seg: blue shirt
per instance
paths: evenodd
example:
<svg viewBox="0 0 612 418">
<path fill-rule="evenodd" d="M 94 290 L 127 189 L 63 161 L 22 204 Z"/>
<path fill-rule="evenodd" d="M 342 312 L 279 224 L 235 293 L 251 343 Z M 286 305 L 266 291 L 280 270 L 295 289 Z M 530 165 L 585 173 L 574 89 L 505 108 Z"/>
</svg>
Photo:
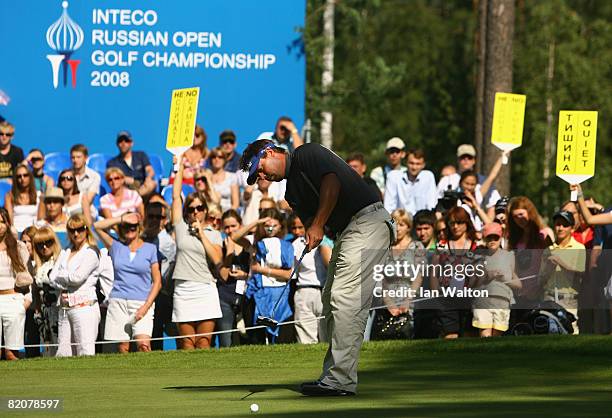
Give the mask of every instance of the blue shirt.
<svg viewBox="0 0 612 418">
<path fill-rule="evenodd" d="M 143 151 L 132 151 L 132 157 L 131 168 L 126 162 L 120 154 L 108 161 L 106 166 L 107 168 L 114 167 L 121 169 L 125 176 L 131 177 L 142 183 L 147 176 L 146 169 L 147 166 L 151 165 L 148 157 Z"/>
<path fill-rule="evenodd" d="M 128 246 L 117 240 L 114 240 L 109 253 L 113 263 L 114 273 L 114 280 L 110 298 L 116 298 L 145 301 L 151 289 L 152 283 L 151 266 L 158 262 L 156 246 L 150 243 L 145 243 L 137 250 L 133 260 L 130 261 L 130 250 Z"/>
</svg>

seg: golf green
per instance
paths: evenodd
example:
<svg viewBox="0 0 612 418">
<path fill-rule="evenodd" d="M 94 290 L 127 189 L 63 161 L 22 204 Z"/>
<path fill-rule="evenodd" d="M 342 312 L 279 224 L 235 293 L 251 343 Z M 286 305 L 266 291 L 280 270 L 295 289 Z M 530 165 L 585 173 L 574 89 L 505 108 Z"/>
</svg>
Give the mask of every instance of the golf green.
<svg viewBox="0 0 612 418">
<path fill-rule="evenodd" d="M 221 350 L 186 352 L 163 352 L 123 355 L 108 355 L 85 358 L 39 359 L 0 363 L 1 388 L 0 397 L 64 398 L 63 412 L 51 416 L 104 417 L 172 416 L 237 417 L 252 415 L 249 408 L 254 402 L 260 406 L 257 415 L 281 417 L 492 417 L 502 416 L 513 417 L 583 417 L 612 415 L 612 338 L 603 336 L 540 336 L 441 341 L 372 342 L 364 345 L 361 356 L 359 393 L 356 397 L 338 398 L 306 398 L 296 391 L 300 382 L 317 379 L 326 347 L 322 345 L 245 346 Z M 48 416 L 45 412 L 3 412 L 4 416 Z"/>
</svg>

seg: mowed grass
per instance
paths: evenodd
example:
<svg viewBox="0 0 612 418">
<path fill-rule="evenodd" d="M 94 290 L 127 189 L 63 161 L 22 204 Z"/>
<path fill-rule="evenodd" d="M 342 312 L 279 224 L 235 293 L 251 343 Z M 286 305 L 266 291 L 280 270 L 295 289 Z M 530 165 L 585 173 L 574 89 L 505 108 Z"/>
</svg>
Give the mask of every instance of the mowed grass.
<svg viewBox="0 0 612 418">
<path fill-rule="evenodd" d="M 106 355 L 87 358 L 39 359 L 0 364 L 0 397 L 63 397 L 64 413 L 51 416 L 156 417 L 184 416 L 221 417 L 241 417 L 251 415 L 249 408 L 253 402 L 261 406 L 258 415 L 276 417 L 498 417 L 571 417 L 612 416 L 612 338 L 601 336 L 542 336 L 507 338 L 366 343 L 361 351 L 359 396 L 346 398 L 306 398 L 297 392 L 298 383 L 318 377 L 326 347 L 293 345 L 249 346 L 220 350 L 189 352 L 161 352 L 125 355 Z M 43 413 L 30 413 L 31 417 L 50 415 Z M 22 414 L 3 412 L 4 417 Z"/>
</svg>

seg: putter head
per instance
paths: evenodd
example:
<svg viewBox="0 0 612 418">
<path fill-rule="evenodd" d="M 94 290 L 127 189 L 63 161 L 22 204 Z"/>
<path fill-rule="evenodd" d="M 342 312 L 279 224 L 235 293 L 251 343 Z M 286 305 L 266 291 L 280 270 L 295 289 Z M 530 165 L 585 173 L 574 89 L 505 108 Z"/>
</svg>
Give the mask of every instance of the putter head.
<svg viewBox="0 0 612 418">
<path fill-rule="evenodd" d="M 272 318 L 265 316 L 258 316 L 256 322 L 257 325 L 265 325 L 265 326 L 274 328 L 278 326 L 278 321 L 277 321 Z"/>
</svg>

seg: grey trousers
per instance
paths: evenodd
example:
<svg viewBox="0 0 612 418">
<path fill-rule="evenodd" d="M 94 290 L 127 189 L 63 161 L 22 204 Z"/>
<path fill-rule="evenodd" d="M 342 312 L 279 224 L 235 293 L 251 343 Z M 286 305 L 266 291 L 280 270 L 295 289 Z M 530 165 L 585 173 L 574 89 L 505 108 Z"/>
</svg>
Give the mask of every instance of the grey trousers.
<svg viewBox="0 0 612 418">
<path fill-rule="evenodd" d="M 374 265 L 384 263 L 387 257 L 392 237 L 387 223 L 391 220 L 390 215 L 381 204 L 374 204 L 374 212 L 371 205 L 357 213 L 335 242 L 328 271 L 327 279 L 323 292 L 323 312 L 325 316 L 327 333 L 330 342 L 323 366 L 323 370 L 320 380 L 324 383 L 335 388 L 356 392 L 357 382 L 357 366 L 369 309 L 371 304 L 375 282 L 372 276 Z"/>
</svg>

